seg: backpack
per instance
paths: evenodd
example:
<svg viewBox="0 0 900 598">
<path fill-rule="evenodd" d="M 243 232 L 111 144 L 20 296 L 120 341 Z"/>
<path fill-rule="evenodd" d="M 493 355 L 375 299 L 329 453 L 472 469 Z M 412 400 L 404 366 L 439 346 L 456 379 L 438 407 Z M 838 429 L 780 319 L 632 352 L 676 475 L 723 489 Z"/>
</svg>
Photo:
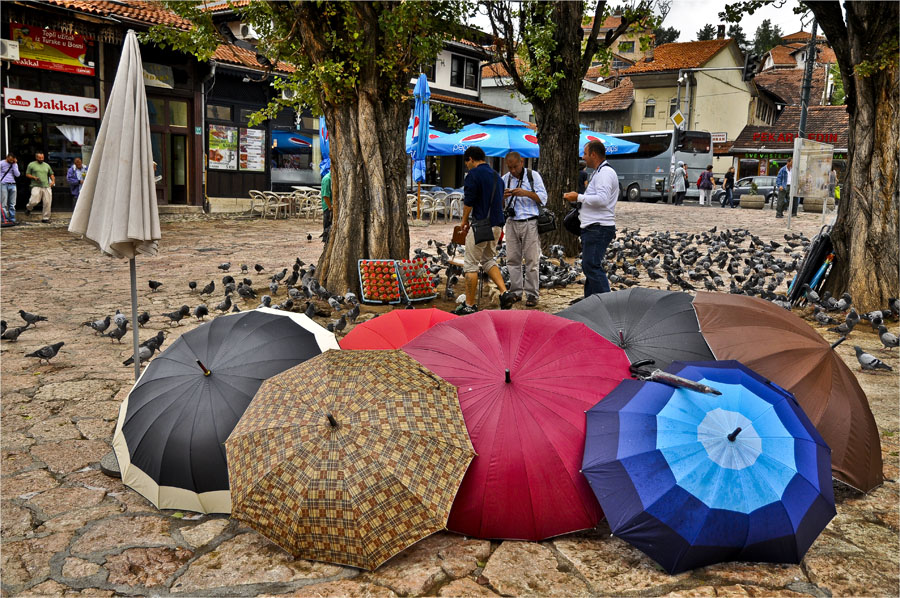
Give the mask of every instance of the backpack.
<svg viewBox="0 0 900 598">
<path fill-rule="evenodd" d="M 701 173 L 701 174 L 698 178 L 696 184 L 698 188 L 700 187 L 703 177 L 703 173 Z"/>
</svg>

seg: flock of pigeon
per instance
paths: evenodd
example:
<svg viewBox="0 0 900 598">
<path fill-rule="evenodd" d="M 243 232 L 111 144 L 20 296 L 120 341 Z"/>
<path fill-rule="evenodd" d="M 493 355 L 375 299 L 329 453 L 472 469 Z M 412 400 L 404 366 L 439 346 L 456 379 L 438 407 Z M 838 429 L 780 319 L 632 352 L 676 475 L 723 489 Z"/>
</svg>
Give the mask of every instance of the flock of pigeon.
<svg viewBox="0 0 900 598">
<path fill-rule="evenodd" d="M 745 229 L 713 229 L 700 233 L 652 232 L 624 229 L 610 246 L 604 264 L 613 291 L 638 285 L 690 292 L 699 289 L 757 296 L 789 310 L 792 306 L 787 297 L 787 285 L 800 266 L 809 239 L 798 233 L 784 234 L 784 243 L 764 241 Z M 188 283 L 189 292 L 198 294 L 201 302 L 192 308 L 188 305 L 158 315 L 172 327 L 188 317 L 203 321 L 208 316 L 264 307 L 304 313 L 309 317 L 337 318 L 326 323 L 331 332 L 342 332 L 360 316 L 360 303 L 355 294 L 334 295 L 315 280 L 316 264 L 306 264 L 298 258 L 292 265 L 272 274 L 263 266 L 256 263 L 251 270 L 269 280 L 265 287 L 250 279 L 251 267 L 240 264 L 240 280 L 231 275 L 231 261 L 216 266 L 223 275 L 219 284 L 214 278 L 201 287 L 195 280 Z M 900 318 L 900 301 L 893 298 L 885 309 L 858 315 L 847 292 L 837 299 L 826 292 L 820 296 L 805 284 L 805 303 L 800 314 L 840 335 L 842 342 L 860 321 L 866 320 L 878 335 L 885 350 L 898 347 L 898 337 L 887 329 L 886 322 Z M 444 287 L 443 298 L 458 301 L 455 286 L 464 277 L 457 255 L 464 253 L 464 247 L 428 240 L 426 248 L 414 249 L 414 257 L 425 259 L 436 288 Z M 554 245 L 540 258 L 539 283 L 543 290 L 584 284 L 580 258 L 566 262 L 562 246 Z M 82 323 L 98 335 L 120 342 L 128 333 L 129 319 L 117 310 L 115 314 Z M 47 318 L 19 310 L 24 326 L 10 327 L 2 320 L 2 339 L 15 343 L 22 333 Z M 143 363 L 161 349 L 167 333 L 161 332 L 140 344 L 139 357 Z M 863 371 L 893 369 L 857 345 L 855 353 Z M 58 342 L 25 355 L 49 362 L 65 343 Z M 510 278 L 503 245 L 497 254 L 504 280 Z M 162 281 L 148 280 L 148 286 L 154 294 L 167 286 Z M 152 319 L 146 310 L 136 318 L 141 328 Z M 405 307 L 410 310 L 414 306 L 407 300 Z M 123 363 L 131 366 L 133 357 Z"/>
</svg>

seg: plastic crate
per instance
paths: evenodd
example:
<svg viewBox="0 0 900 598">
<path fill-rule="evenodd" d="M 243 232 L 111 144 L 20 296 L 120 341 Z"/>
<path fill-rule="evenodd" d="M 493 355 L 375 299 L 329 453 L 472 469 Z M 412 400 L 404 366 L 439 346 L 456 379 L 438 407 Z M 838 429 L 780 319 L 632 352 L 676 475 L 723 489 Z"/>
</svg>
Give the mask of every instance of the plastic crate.
<svg viewBox="0 0 900 598">
<path fill-rule="evenodd" d="M 402 296 L 402 290 L 394 261 L 389 259 L 383 260 L 372 260 L 360 259 L 358 263 L 358 272 L 363 302 L 374 304 L 400 304 Z"/>
<path fill-rule="evenodd" d="M 396 260 L 396 266 L 397 274 L 403 288 L 404 293 L 410 301 L 426 301 L 435 298 L 437 295 L 433 280 L 433 276 L 428 270 L 427 260 L 424 258 L 417 258 L 412 260 Z"/>
</svg>

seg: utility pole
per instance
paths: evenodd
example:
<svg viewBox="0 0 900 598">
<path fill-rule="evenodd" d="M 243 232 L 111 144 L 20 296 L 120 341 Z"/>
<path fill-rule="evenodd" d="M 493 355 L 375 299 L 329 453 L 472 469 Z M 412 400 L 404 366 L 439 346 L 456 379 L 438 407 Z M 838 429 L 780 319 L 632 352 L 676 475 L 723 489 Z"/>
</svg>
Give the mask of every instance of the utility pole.
<svg viewBox="0 0 900 598">
<path fill-rule="evenodd" d="M 803 81 L 801 91 L 801 108 L 800 119 L 798 129 L 798 136 L 801 140 L 805 138 L 806 132 L 807 115 L 812 83 L 811 82 L 817 51 L 816 47 L 817 27 L 817 20 L 812 22 L 811 34 L 807 50 Z M 791 215 L 793 211 L 795 203 L 800 200 L 795 196 L 796 187 L 792 177 L 791 191 L 789 199 L 789 210 L 786 220 L 787 229 L 790 229 L 791 223 Z M 794 167 L 797 168 L 799 161 L 799 156 L 795 156 Z"/>
</svg>

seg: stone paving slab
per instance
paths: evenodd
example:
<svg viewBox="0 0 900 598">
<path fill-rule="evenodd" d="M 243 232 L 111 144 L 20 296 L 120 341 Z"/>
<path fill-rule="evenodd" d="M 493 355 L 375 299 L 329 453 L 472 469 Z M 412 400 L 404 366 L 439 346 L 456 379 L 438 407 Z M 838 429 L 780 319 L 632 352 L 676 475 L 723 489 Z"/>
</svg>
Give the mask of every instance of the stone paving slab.
<svg viewBox="0 0 900 598">
<path fill-rule="evenodd" d="M 2 317 L 18 326 L 18 308 L 50 318 L 23 333 L 18 342 L 0 344 L 0 533 L 0 592 L 4 596 L 471 596 L 500 595 L 571 596 L 635 595 L 648 596 L 894 596 L 898 594 L 898 488 L 900 436 L 897 407 L 898 374 L 859 374 L 850 346 L 837 348 L 867 393 L 881 433 L 887 483 L 865 496 L 837 484 L 838 514 L 798 566 L 730 562 L 671 577 L 625 542 L 611 536 L 605 523 L 592 530 L 537 543 L 480 541 L 444 532 L 420 541 L 373 572 L 295 559 L 264 538 L 225 517 L 156 510 L 147 500 L 99 471 L 97 461 L 108 451 L 119 405 L 131 387 L 133 370 L 122 365 L 130 346 L 93 335 L 82 323 L 129 307 L 128 262 L 106 258 L 65 231 L 65 219 L 54 214 L 54 223 L 1 230 Z M 140 332 L 141 340 L 167 330 L 167 347 L 181 334 L 200 324 L 193 317 L 171 328 L 158 314 L 202 301 L 188 289 L 187 281 L 222 280 L 217 264 L 232 260 L 232 276 L 242 262 L 248 264 L 257 287 L 297 257 L 307 262 L 318 261 L 322 244 L 306 241 L 307 232 L 318 236 L 322 223 L 299 220 L 259 221 L 192 215 L 165 218 L 159 257 L 138 257 L 139 307 L 152 313 L 151 321 Z M 771 212 L 624 203 L 617 208 L 619 226 L 654 231 L 702 232 L 713 227 L 747 228 L 760 238 L 780 240 L 786 229 Z M 555 313 L 581 292 L 581 286 L 543 291 L 540 309 Z M 452 225 L 411 227 L 412 247 L 424 247 L 427 239 L 449 240 Z M 26 352 L 61 339 L 67 343 L 49 366 L 24 357 Z M 820 228 L 820 217 L 801 213 L 793 228 L 811 236 Z M 862 346 L 875 349 L 879 341 L 869 330 L 853 331 Z M 361 320 L 389 308 L 365 306 Z M 146 287 L 148 278 L 164 281 L 157 294 Z M 879 352 L 879 356 L 898 370 L 898 356 Z M 448 310 L 453 304 L 439 299 L 431 304 Z M 267 268 L 260 276 L 251 269 L 256 262 Z"/>
</svg>

